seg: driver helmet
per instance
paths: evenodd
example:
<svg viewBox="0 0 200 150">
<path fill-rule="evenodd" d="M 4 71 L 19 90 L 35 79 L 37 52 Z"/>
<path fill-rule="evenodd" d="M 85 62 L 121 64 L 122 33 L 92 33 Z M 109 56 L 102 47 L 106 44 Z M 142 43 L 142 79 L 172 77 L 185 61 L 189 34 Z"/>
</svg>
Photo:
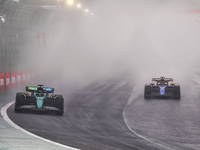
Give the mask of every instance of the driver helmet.
<svg viewBox="0 0 200 150">
<path fill-rule="evenodd" d="M 165 81 L 165 77 L 161 77 L 161 81 Z"/>
</svg>

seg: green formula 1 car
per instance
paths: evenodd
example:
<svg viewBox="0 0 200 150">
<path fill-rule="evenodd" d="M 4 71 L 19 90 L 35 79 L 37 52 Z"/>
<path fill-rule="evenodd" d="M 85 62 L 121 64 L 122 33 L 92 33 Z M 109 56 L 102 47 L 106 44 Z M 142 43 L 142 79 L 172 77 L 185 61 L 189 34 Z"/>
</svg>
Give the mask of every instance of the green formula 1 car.
<svg viewBox="0 0 200 150">
<path fill-rule="evenodd" d="M 54 89 L 55 88 L 43 87 L 43 85 L 38 85 L 37 87 L 35 86 L 26 86 L 26 91 L 24 94 L 23 92 L 19 92 L 16 94 L 15 107 L 15 112 L 23 112 L 24 110 L 28 110 L 45 111 L 53 111 L 58 115 L 63 115 L 64 111 L 64 100 L 62 95 L 53 95 Z"/>
</svg>

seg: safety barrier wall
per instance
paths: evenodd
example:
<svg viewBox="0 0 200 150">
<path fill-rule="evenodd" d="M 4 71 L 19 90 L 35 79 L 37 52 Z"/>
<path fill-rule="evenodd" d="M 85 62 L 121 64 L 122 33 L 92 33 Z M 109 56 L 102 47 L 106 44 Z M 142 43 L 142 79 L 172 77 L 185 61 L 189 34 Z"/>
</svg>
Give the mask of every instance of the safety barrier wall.
<svg viewBox="0 0 200 150">
<path fill-rule="evenodd" d="M 0 89 L 1 91 L 5 89 L 4 75 L 4 73 L 0 73 Z"/>
<path fill-rule="evenodd" d="M 11 72 L 11 85 L 12 89 L 14 87 L 16 87 L 16 73 L 15 72 Z"/>
<path fill-rule="evenodd" d="M 22 79 L 22 75 L 21 77 L 22 73 L 18 71 L 16 74 L 17 85 L 19 85 L 17 86 L 21 85 Z"/>
<path fill-rule="evenodd" d="M 7 91 L 9 88 L 10 90 L 10 73 L 6 72 L 5 75 L 5 83 Z"/>
<path fill-rule="evenodd" d="M 35 73 L 33 71 L 27 70 L 22 70 L 24 71 L 12 72 L 0 73 L 0 91 L 8 90 L 12 88 L 14 88 L 18 86 L 27 84 L 29 81 L 35 77 Z"/>
</svg>

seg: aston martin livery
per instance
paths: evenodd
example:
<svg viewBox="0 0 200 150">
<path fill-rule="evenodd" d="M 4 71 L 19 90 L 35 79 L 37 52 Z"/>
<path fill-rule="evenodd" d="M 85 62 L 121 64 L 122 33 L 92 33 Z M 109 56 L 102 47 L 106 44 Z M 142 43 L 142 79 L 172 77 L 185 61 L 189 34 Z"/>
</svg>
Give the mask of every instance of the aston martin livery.
<svg viewBox="0 0 200 150">
<path fill-rule="evenodd" d="M 146 99 L 155 98 L 157 97 L 162 98 L 166 97 L 171 98 L 180 99 L 181 94 L 180 93 L 180 85 L 178 84 L 174 84 L 173 82 L 173 78 L 169 78 L 162 77 L 158 78 L 152 78 L 152 83 L 148 84 L 145 85 L 144 94 L 144 98 Z"/>
<path fill-rule="evenodd" d="M 47 87 L 43 87 L 43 85 L 39 85 L 37 86 L 26 86 L 26 92 L 19 92 L 16 94 L 15 107 L 15 112 L 23 112 L 23 111 L 28 109 L 28 110 L 45 111 L 53 111 L 58 115 L 63 115 L 64 109 L 63 104 L 64 106 L 64 100 L 62 95 L 57 95 L 53 94 L 54 92 L 54 88 Z"/>
</svg>

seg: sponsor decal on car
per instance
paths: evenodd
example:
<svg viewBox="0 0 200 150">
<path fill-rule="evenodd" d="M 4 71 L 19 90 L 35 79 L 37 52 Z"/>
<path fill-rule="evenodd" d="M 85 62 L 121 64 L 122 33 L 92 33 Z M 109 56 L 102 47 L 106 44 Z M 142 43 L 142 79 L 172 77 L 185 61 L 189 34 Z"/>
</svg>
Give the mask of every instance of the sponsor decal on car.
<svg viewBox="0 0 200 150">
<path fill-rule="evenodd" d="M 33 105 L 24 105 L 19 107 L 22 109 L 24 109 L 35 108 L 35 106 Z"/>
<path fill-rule="evenodd" d="M 160 95 L 165 95 L 165 90 L 166 86 L 159 86 L 160 90 Z"/>
<path fill-rule="evenodd" d="M 59 110 L 58 108 L 47 106 L 45 106 L 42 108 L 50 110 L 56 110 L 54 111 Z"/>
<path fill-rule="evenodd" d="M 44 97 L 36 97 L 37 101 L 37 106 L 38 108 L 42 108 L 43 104 L 43 101 Z"/>
<path fill-rule="evenodd" d="M 51 88 L 42 88 L 46 91 L 51 91 L 53 89 Z"/>
<path fill-rule="evenodd" d="M 28 87 L 29 90 L 32 90 L 36 91 L 37 89 L 37 87 Z"/>
</svg>

